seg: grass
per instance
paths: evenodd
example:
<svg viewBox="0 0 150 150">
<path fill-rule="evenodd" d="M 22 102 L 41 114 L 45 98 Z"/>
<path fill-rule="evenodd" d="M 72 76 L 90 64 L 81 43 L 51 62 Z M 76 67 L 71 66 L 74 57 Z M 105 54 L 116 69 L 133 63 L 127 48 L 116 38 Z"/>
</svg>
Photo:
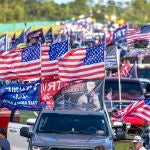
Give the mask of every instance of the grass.
<svg viewBox="0 0 150 150">
<path fill-rule="evenodd" d="M 131 142 L 132 141 L 119 141 L 115 142 L 115 150 L 128 150 L 129 147 L 133 146 Z"/>
</svg>

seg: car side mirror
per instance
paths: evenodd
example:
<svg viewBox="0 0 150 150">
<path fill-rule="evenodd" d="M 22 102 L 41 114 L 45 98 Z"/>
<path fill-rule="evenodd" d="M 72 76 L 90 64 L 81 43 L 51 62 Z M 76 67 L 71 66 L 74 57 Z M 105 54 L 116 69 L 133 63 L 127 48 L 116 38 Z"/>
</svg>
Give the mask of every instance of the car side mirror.
<svg viewBox="0 0 150 150">
<path fill-rule="evenodd" d="M 33 133 L 29 131 L 29 127 L 22 127 L 20 130 L 20 136 L 21 136 L 29 138 L 33 135 Z"/>
</svg>

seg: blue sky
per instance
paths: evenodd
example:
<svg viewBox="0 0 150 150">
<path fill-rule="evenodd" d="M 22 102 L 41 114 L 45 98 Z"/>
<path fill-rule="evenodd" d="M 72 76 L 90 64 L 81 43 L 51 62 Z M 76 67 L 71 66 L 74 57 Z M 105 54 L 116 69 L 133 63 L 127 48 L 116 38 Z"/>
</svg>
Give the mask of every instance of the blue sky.
<svg viewBox="0 0 150 150">
<path fill-rule="evenodd" d="M 74 0 L 53 0 L 56 2 L 60 4 L 62 3 L 66 3 Z M 123 1 L 121 0 L 115 0 L 116 2 L 121 1 Z M 125 2 L 127 1 L 131 1 L 129 0 L 123 0 Z M 97 1 L 99 0 L 95 0 L 95 2 Z M 104 0 L 106 1 L 108 0 Z"/>
</svg>

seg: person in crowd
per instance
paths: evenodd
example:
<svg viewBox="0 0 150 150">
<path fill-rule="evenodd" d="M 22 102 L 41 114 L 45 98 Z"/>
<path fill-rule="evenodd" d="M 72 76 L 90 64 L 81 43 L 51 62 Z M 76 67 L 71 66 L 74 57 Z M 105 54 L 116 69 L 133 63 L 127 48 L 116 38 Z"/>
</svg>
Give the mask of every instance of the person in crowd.
<svg viewBox="0 0 150 150">
<path fill-rule="evenodd" d="M 149 150 L 150 150 L 150 121 L 148 121 L 148 123 L 146 125 L 145 130 L 142 137 L 143 137 L 144 141 L 144 146 Z"/>
<path fill-rule="evenodd" d="M 10 149 L 10 145 L 9 140 L 8 142 L 6 135 L 7 137 L 5 129 L 1 128 L 0 129 L 0 146 L 1 150 L 12 150 Z"/>
<path fill-rule="evenodd" d="M 95 111 L 99 109 L 100 109 L 100 104 L 99 100 L 98 93 L 97 94 L 94 90 L 96 85 L 95 84 L 93 81 L 89 81 L 88 83 L 87 81 L 87 92 L 79 97 L 78 101 L 77 103 L 82 106 L 86 105 L 84 106 L 88 109 L 92 108 L 91 109 L 91 110 L 95 110 Z"/>
<path fill-rule="evenodd" d="M 147 150 L 143 145 L 144 141 L 141 137 L 141 136 L 136 135 L 136 137 L 135 135 L 132 141 L 134 149 L 135 150 Z"/>
</svg>

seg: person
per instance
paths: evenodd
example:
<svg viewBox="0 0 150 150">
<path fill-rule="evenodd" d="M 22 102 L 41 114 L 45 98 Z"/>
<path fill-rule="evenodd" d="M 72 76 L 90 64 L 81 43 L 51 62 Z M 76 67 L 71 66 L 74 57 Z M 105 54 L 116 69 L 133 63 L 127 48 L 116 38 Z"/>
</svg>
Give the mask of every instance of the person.
<svg viewBox="0 0 150 150">
<path fill-rule="evenodd" d="M 148 149 L 150 149 L 150 121 L 148 121 L 148 123 L 146 125 L 145 130 L 142 137 L 143 137 L 143 138 L 145 142 L 144 141 L 144 146 Z"/>
<path fill-rule="evenodd" d="M 7 141 L 6 133 L 5 129 L 1 128 L 0 129 L 0 146 L 1 150 L 10 150 L 10 144 L 8 140 Z"/>
<path fill-rule="evenodd" d="M 136 137 L 135 135 L 132 141 L 134 149 L 135 150 L 147 150 L 143 145 L 144 141 L 141 137 L 141 136 L 136 135 Z"/>
<path fill-rule="evenodd" d="M 99 100 L 98 93 L 97 94 L 94 90 L 96 86 L 94 82 L 93 81 L 89 81 L 88 83 L 87 81 L 87 92 L 79 97 L 77 104 L 78 104 L 82 106 L 86 105 L 85 106 L 88 108 L 86 109 L 90 109 L 95 110 L 95 111 L 100 109 L 100 104 Z"/>
</svg>

